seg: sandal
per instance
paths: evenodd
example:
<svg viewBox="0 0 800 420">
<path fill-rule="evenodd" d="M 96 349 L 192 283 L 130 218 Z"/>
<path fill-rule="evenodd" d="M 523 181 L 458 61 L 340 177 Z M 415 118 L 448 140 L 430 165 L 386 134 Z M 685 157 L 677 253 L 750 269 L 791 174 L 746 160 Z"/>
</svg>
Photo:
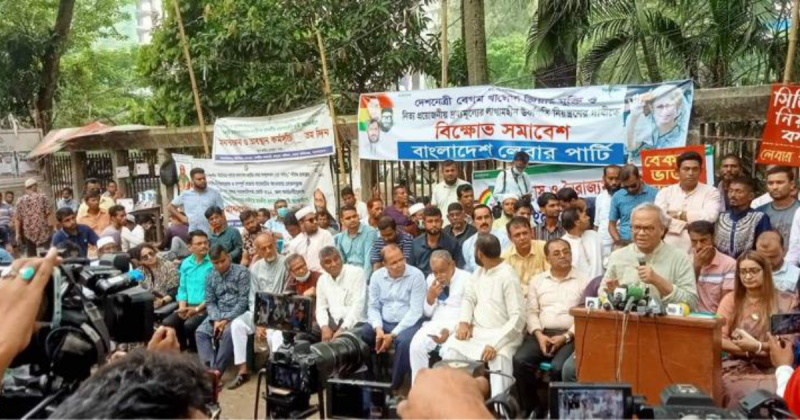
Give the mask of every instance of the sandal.
<svg viewBox="0 0 800 420">
<path fill-rule="evenodd" d="M 245 374 L 239 373 L 235 379 L 230 383 L 229 384 L 227 388 L 229 390 L 234 390 L 240 387 L 244 384 L 248 382 L 250 379 L 250 375 L 246 373 Z"/>
</svg>

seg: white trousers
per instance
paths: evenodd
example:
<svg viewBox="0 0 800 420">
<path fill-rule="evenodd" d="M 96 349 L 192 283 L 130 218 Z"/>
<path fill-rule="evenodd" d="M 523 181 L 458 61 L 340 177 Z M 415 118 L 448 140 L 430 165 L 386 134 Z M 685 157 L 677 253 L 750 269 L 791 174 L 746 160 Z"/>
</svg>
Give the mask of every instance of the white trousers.
<svg viewBox="0 0 800 420">
<path fill-rule="evenodd" d="M 429 354 L 431 352 L 435 349 L 437 345 L 429 335 L 429 333 L 423 328 L 418 331 L 414 336 L 410 344 L 410 351 L 409 355 L 412 374 L 412 386 L 416 378 L 417 373 L 422 369 L 428 368 L 430 359 Z M 444 347 L 439 350 L 440 357 L 445 354 Z"/>
<path fill-rule="evenodd" d="M 246 363 L 247 357 L 247 346 L 248 336 L 254 334 L 255 329 L 252 324 L 253 314 L 248 311 L 234 320 L 231 325 L 231 334 L 234 350 L 234 365 L 240 365 Z M 283 344 L 282 332 L 275 330 L 267 330 L 267 342 L 270 349 L 275 350 Z"/>
<path fill-rule="evenodd" d="M 513 383 L 513 363 L 511 358 L 498 353 L 494 359 L 488 363 L 489 369 L 493 371 L 499 371 L 509 376 L 509 377 L 493 374 L 490 375 L 490 382 L 492 398 L 509 390 Z M 444 360 L 473 360 L 453 349 L 446 349 Z"/>
</svg>

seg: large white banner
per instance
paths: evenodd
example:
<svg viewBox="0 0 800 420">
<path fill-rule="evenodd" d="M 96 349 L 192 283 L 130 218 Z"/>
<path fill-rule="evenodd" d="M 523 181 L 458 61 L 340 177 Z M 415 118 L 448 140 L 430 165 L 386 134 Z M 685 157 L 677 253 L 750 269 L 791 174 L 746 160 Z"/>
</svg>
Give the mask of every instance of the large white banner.
<svg viewBox="0 0 800 420">
<path fill-rule="evenodd" d="M 332 155 L 334 151 L 334 130 L 329 108 L 325 104 L 275 116 L 242 118 L 221 118 L 216 120 L 214 127 L 214 136 L 213 159 L 217 162 L 270 162 L 303 159 Z"/>
<path fill-rule="evenodd" d="M 326 196 L 330 207 L 332 202 L 335 207 L 335 196 L 328 158 L 322 158 L 280 163 L 258 164 L 220 164 L 208 159 L 196 159 L 188 155 L 172 154 L 177 167 L 183 166 L 188 176 L 190 168 L 199 167 L 205 170 L 208 186 L 216 189 L 221 193 L 225 206 L 226 217 L 230 224 L 236 226 L 240 225 L 239 214 L 243 209 L 273 208 L 276 200 L 283 199 L 287 200 L 290 208 L 313 204 L 313 192 L 319 188 Z"/>
<path fill-rule="evenodd" d="M 627 153 L 636 163 L 641 149 L 680 147 L 685 145 L 693 94 L 693 83 L 688 80 L 660 84 L 635 86 L 613 85 L 552 89 L 517 90 L 493 86 L 467 87 L 429 90 L 362 94 L 360 98 L 358 120 L 360 154 L 362 159 L 384 160 L 461 161 L 492 159 L 510 161 L 518 151 L 529 153 L 532 162 L 586 165 L 625 164 Z"/>
</svg>

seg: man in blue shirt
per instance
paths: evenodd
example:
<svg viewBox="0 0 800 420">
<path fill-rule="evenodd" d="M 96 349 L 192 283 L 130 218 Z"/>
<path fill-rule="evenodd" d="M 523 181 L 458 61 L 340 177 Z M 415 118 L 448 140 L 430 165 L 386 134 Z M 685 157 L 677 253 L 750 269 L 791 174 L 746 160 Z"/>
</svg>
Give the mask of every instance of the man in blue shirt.
<svg viewBox="0 0 800 420">
<path fill-rule="evenodd" d="M 169 204 L 168 209 L 170 214 L 181 222 L 189 226 L 189 231 L 202 230 L 208 234 L 210 231 L 209 224 L 205 216 L 206 210 L 212 206 L 216 206 L 224 209 L 224 204 L 221 196 L 218 191 L 207 186 L 205 171 L 201 168 L 193 168 L 190 172 L 193 183 L 193 189 L 185 191 L 178 196 Z M 185 214 L 180 213 L 177 208 L 183 206 Z"/>
<path fill-rule="evenodd" d="M 372 266 L 370 260 L 370 252 L 373 244 L 377 237 L 377 231 L 371 227 L 361 222 L 356 207 L 350 205 L 346 205 L 341 207 L 342 232 L 338 233 L 334 238 L 335 245 L 341 254 L 343 263 L 361 267 L 368 276 L 372 273 Z"/>
<path fill-rule="evenodd" d="M 658 191 L 654 188 L 647 185 L 642 181 L 637 166 L 628 164 L 621 169 L 619 177 L 620 181 L 620 190 L 613 195 L 611 200 L 609 216 L 609 232 L 614 242 L 621 240 L 631 241 L 631 214 L 634 208 L 645 202 L 654 203 Z"/>
<path fill-rule="evenodd" d="M 464 263 L 463 269 L 471 273 L 477 271 L 478 265 L 475 256 L 476 244 L 479 234 L 491 234 L 498 238 L 501 245 L 501 250 L 505 251 L 511 243 L 505 229 L 501 230 L 492 230 L 494 220 L 491 209 L 487 206 L 483 204 L 478 204 L 474 210 L 474 224 L 478 232 L 469 238 L 463 243 L 461 252 Z"/>
<path fill-rule="evenodd" d="M 458 268 L 464 268 L 464 263 L 460 247 L 456 239 L 443 232 L 443 220 L 441 210 L 437 207 L 430 206 L 424 209 L 423 217 L 425 229 L 425 233 L 414 239 L 412 250 L 412 257 L 409 263 L 413 266 L 421 270 L 426 277 L 431 273 L 430 259 L 433 252 L 440 249 L 448 251 Z"/>
<path fill-rule="evenodd" d="M 384 258 L 385 266 L 373 274 L 369 285 L 368 302 L 368 323 L 360 326 L 360 337 L 378 353 L 388 352 L 394 344 L 395 350 L 392 373 L 392 388 L 396 390 L 401 385 L 406 374 L 410 372 L 409 348 L 411 340 L 422 324 L 423 306 L 427 290 L 425 280 L 421 271 L 407 264 L 401 250 L 395 245 L 387 245 L 384 249 Z"/>
<path fill-rule="evenodd" d="M 213 266 L 208 256 L 209 244 L 208 235 L 201 230 L 196 230 L 189 233 L 189 248 L 192 254 L 183 261 L 179 269 L 180 273 L 180 281 L 176 299 L 179 305 L 179 309 L 164 320 L 163 325 L 175 328 L 182 350 L 189 348 L 196 348 L 195 333 L 206 317 L 205 302 L 206 276 L 212 271 Z"/>
<path fill-rule="evenodd" d="M 56 218 L 62 228 L 54 234 L 51 245 L 57 247 L 67 241 L 74 243 L 80 250 L 79 256 L 83 258 L 87 257 L 89 245 L 96 246 L 98 239 L 98 235 L 88 226 L 77 223 L 75 211 L 69 207 L 62 207 L 56 213 Z"/>
</svg>

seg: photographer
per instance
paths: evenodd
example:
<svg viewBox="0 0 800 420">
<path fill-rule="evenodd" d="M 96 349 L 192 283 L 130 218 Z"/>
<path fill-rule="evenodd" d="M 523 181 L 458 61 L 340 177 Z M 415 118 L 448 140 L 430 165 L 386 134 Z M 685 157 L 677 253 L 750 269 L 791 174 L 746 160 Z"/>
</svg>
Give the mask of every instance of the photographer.
<svg viewBox="0 0 800 420">
<path fill-rule="evenodd" d="M 232 264 L 231 257 L 222 245 L 214 245 L 208 254 L 215 269 L 206 277 L 205 303 L 208 314 L 207 320 L 197 329 L 196 336 L 199 356 L 206 365 L 223 374 L 233 358 L 233 347 L 230 323 L 248 310 L 248 298 L 251 278 L 248 269 L 238 264 Z"/>
</svg>

